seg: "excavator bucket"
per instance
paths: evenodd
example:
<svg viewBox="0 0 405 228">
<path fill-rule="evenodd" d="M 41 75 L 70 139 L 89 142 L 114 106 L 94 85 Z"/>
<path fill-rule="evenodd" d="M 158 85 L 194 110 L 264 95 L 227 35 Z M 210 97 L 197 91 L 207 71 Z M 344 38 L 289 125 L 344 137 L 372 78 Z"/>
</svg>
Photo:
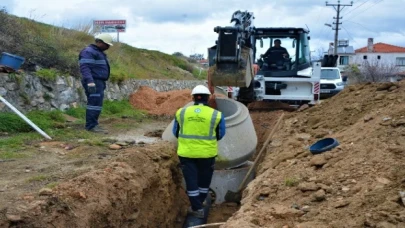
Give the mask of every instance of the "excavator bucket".
<svg viewBox="0 0 405 228">
<path fill-rule="evenodd" d="M 217 45 L 208 49 L 209 67 L 210 80 L 214 86 L 223 86 L 244 87 L 248 87 L 254 77 L 253 60 L 253 49 L 246 47 L 241 48 L 236 45 L 221 45 L 222 42 L 232 43 L 233 42 L 236 44 L 237 40 L 237 34 L 228 34 L 224 33 L 220 34 L 220 38 Z"/>
</svg>

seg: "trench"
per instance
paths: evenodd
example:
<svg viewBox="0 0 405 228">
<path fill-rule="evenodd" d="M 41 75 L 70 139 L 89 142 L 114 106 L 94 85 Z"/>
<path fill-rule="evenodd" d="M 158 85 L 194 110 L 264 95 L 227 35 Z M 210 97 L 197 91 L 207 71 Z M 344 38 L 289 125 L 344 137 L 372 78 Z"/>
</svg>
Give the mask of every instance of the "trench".
<svg viewBox="0 0 405 228">
<path fill-rule="evenodd" d="M 119 157 L 110 163 L 60 184 L 51 193 L 36 197 L 31 201 L 19 201 L 15 203 L 15 208 L 9 208 L 5 211 L 0 211 L 0 227 L 98 227 L 171 227 L 180 228 L 185 227 L 187 216 L 188 200 L 183 183 L 182 174 L 178 166 L 175 148 L 162 142 L 151 144 L 138 149 L 128 149 L 122 152 Z M 225 203 L 217 205 L 213 203 L 210 208 L 208 217 L 205 223 L 224 222 L 238 209 L 238 205 Z M 216 194 L 211 190 L 212 201 L 215 201 Z"/>
<path fill-rule="evenodd" d="M 0 214 L 0 227 L 168 227 L 183 228 L 187 222 L 187 209 L 189 205 L 184 185 L 182 174 L 179 168 L 175 145 L 164 141 L 152 141 L 141 147 L 130 147 L 122 150 L 114 160 L 94 170 L 62 183 L 55 188 L 52 193 L 36 197 L 33 201 L 24 203 L 16 203 L 16 207 Z M 237 203 L 221 201 L 217 204 L 218 198 L 225 197 L 214 187 L 221 185 L 228 186 L 222 192 L 229 190 L 236 191 L 248 168 L 247 162 L 256 149 L 257 139 L 253 139 L 254 148 L 247 151 L 239 151 L 236 157 L 231 157 L 226 161 L 221 161 L 217 170 L 217 180 L 219 184 L 212 183 L 210 194 L 211 202 L 208 215 L 204 223 L 220 223 L 225 222 L 241 207 Z M 252 139 L 246 138 L 246 133 L 251 133 L 244 125 L 241 130 L 232 132 L 244 132 L 237 136 L 228 133 L 241 144 L 242 150 L 246 150 L 246 145 Z M 239 110 L 231 104 L 227 106 L 227 102 L 220 103 L 227 107 L 224 113 L 226 117 L 240 117 L 241 113 L 234 115 Z M 233 172 L 243 167 L 245 173 L 239 172 L 239 182 L 226 183 L 229 172 Z M 18 214 L 20 219 L 9 219 L 14 214 Z M 230 127 L 239 125 L 230 121 Z M 232 145 L 228 149 L 234 149 L 236 145 Z"/>
</svg>

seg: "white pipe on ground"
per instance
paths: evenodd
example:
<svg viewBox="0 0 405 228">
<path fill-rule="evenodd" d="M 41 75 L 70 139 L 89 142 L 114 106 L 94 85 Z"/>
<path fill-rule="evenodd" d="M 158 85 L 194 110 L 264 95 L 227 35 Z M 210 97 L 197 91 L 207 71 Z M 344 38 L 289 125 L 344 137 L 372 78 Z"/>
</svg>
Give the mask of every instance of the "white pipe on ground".
<svg viewBox="0 0 405 228">
<path fill-rule="evenodd" d="M 37 126 L 25 116 L 13 106 L 6 100 L 1 96 L 0 95 L 0 100 L 4 103 L 17 114 L 26 122 L 32 127 L 39 133 L 46 138 L 50 140 L 52 140 L 53 139 L 49 136 Z"/>
<path fill-rule="evenodd" d="M 220 223 L 216 223 L 206 224 L 200 225 L 189 227 L 192 228 L 201 228 L 205 227 L 218 226 L 225 224 L 225 222 L 218 222 Z"/>
</svg>

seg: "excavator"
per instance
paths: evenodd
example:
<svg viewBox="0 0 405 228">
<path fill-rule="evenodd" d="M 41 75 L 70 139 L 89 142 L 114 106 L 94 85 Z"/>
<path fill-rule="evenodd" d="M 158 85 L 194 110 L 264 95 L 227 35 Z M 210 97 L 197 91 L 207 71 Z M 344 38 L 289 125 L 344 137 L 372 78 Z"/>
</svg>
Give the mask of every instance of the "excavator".
<svg viewBox="0 0 405 228">
<path fill-rule="evenodd" d="M 257 27 L 253 26 L 254 18 L 253 12 L 239 10 L 233 13 L 231 20 L 232 25 L 214 28 L 214 32 L 218 33 L 216 44 L 208 49 L 208 60 L 209 64 L 208 77 L 208 86 L 213 94 L 215 87 L 222 87 L 231 88 L 236 91 L 234 99 L 246 105 L 256 101 L 265 102 L 281 102 L 290 106 L 298 107 L 304 104 L 313 105 L 319 103 L 320 95 L 320 86 L 321 62 L 312 62 L 310 56 L 309 37 L 309 30 L 303 28 L 287 27 Z M 276 51 L 268 56 L 263 56 L 267 49 L 272 47 L 276 40 L 285 45 L 288 55 L 280 56 Z"/>
</svg>

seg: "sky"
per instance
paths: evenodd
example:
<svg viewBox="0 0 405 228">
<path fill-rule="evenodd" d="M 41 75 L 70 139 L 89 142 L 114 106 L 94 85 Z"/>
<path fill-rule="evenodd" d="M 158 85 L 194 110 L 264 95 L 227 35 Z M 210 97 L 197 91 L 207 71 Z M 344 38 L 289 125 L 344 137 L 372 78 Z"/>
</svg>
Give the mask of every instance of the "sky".
<svg viewBox="0 0 405 228">
<path fill-rule="evenodd" d="M 126 20 L 127 24 L 126 32 L 119 34 L 119 40 L 134 47 L 160 51 L 169 54 L 180 52 L 187 56 L 195 53 L 207 55 L 207 49 L 215 44 L 218 34 L 213 31 L 215 26 L 232 26 L 230 20 L 233 13 L 238 10 L 253 12 L 254 16 L 254 27 L 298 27 L 309 28 L 311 37 L 310 46 L 313 55 L 317 55 L 328 49 L 329 42 L 333 42 L 335 31 L 324 24 L 333 24 L 336 11 L 332 6 L 326 6 L 325 0 L 248 0 L 123 0 L 119 1 L 105 0 L 0 0 L 0 7 L 5 7 L 10 14 L 31 19 L 53 25 L 74 28 L 84 24 L 90 24 L 94 20 Z M 341 10 L 341 23 L 339 33 L 339 39 L 348 39 L 350 44 L 356 49 L 366 46 L 368 38 L 373 38 L 375 43 L 382 42 L 405 47 L 405 16 L 403 12 L 405 0 L 354 0 L 351 6 L 347 6 Z M 350 0 L 341 0 L 340 4 L 351 4 Z M 331 0 L 328 4 L 336 4 L 339 0 Z M 117 34 L 111 33 L 115 39 Z"/>
</svg>

